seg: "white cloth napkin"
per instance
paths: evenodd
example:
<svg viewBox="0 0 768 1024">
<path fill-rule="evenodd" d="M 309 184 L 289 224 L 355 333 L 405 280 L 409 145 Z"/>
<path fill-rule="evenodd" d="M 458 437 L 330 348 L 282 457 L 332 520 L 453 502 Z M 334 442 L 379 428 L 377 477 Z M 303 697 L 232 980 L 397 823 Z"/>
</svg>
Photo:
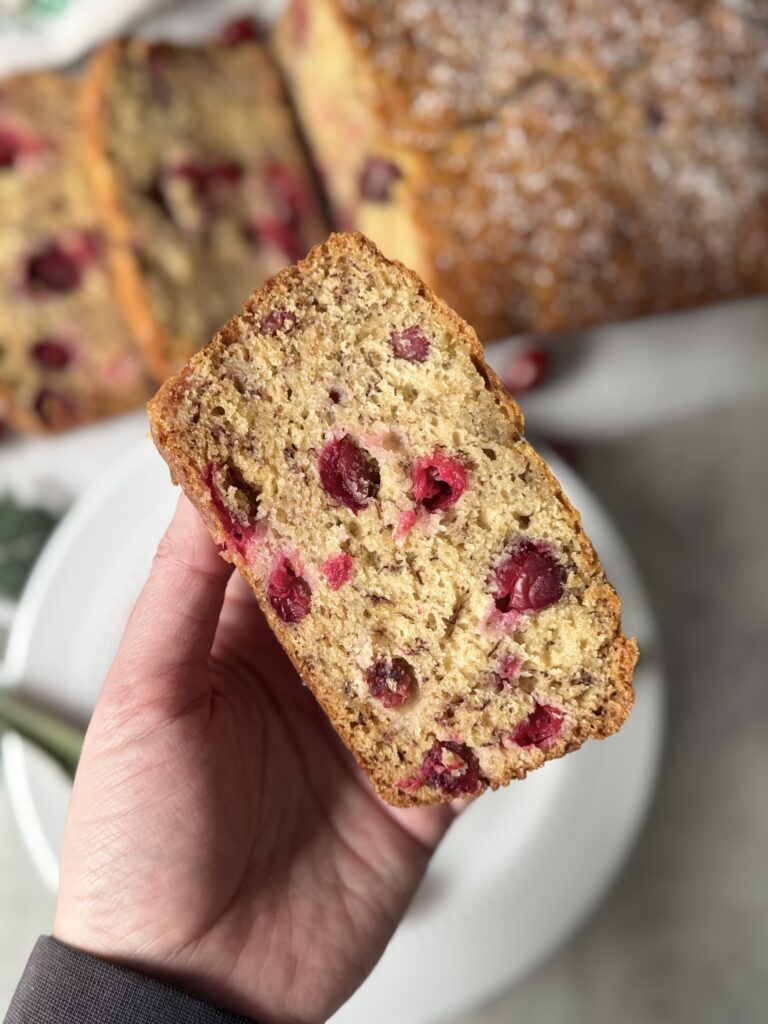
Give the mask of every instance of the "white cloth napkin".
<svg viewBox="0 0 768 1024">
<path fill-rule="evenodd" d="M 166 36 L 181 41 L 204 37 L 221 24 L 238 15 L 254 14 L 266 20 L 273 18 L 282 6 L 281 0 L 167 0 L 0 0 L 0 74 L 5 75 L 15 72 L 74 63 L 96 45 L 141 23 L 141 34 Z"/>
</svg>

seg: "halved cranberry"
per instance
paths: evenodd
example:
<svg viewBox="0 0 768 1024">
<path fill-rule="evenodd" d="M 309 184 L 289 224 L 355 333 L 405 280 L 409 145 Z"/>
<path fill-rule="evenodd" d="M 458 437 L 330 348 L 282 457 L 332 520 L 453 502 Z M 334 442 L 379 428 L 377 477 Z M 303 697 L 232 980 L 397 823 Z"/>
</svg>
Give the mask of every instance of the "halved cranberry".
<svg viewBox="0 0 768 1024">
<path fill-rule="evenodd" d="M 208 489 L 213 504 L 226 537 L 227 546 L 241 557 L 245 557 L 250 543 L 255 533 L 255 521 L 258 508 L 258 497 L 239 476 L 233 467 L 223 466 L 212 460 L 203 469 L 203 481 Z M 227 488 L 235 486 L 250 498 L 251 514 L 247 519 L 238 519 L 224 501 L 217 478 L 221 479 Z"/>
<path fill-rule="evenodd" d="M 30 350 L 32 358 L 42 367 L 47 370 L 59 370 L 64 368 L 72 361 L 72 353 L 70 348 L 60 341 L 53 339 L 43 339 L 34 344 Z"/>
<path fill-rule="evenodd" d="M 421 771 L 422 783 L 438 790 L 443 794 L 453 797 L 475 793 L 480 785 L 480 776 L 479 763 L 476 755 L 467 744 L 450 741 L 436 741 L 424 759 Z"/>
<path fill-rule="evenodd" d="M 559 601 L 563 594 L 566 572 L 544 544 L 525 539 L 517 542 L 507 554 L 495 571 L 495 582 L 494 595 L 496 608 L 502 613 L 513 612 L 539 611 Z"/>
<path fill-rule="evenodd" d="M 328 495 L 357 514 L 368 507 L 369 500 L 377 495 L 380 483 L 380 475 L 377 461 L 348 434 L 328 442 L 321 451 L 318 461 L 318 470 L 322 486 Z"/>
<path fill-rule="evenodd" d="M 348 581 L 352 574 L 353 570 L 353 558 L 347 553 L 340 553 L 339 555 L 331 557 L 322 564 L 321 571 L 325 577 L 331 590 L 337 591 Z"/>
<path fill-rule="evenodd" d="M 403 176 L 402 171 L 392 162 L 384 158 L 376 156 L 369 156 L 366 161 L 360 173 L 359 180 L 359 190 L 362 198 L 372 202 L 388 202 L 391 198 L 392 185 Z"/>
<path fill-rule="evenodd" d="M 271 336 L 275 336 L 280 332 L 288 332 L 293 328 L 298 321 L 298 315 L 291 311 L 283 309 L 275 309 L 270 312 L 261 318 L 259 326 L 262 333 Z"/>
<path fill-rule="evenodd" d="M 48 388 L 39 390 L 34 402 L 34 409 L 43 424 L 50 428 L 60 428 L 72 426 L 77 423 L 79 418 L 77 407 L 73 399 Z"/>
<path fill-rule="evenodd" d="M 410 664 L 404 658 L 396 657 L 390 661 L 378 660 L 366 671 L 366 679 L 370 694 L 388 708 L 400 707 L 411 697 L 415 695 L 417 688 L 415 673 Z"/>
<path fill-rule="evenodd" d="M 512 394 L 517 395 L 533 390 L 540 385 L 545 378 L 550 365 L 550 356 L 548 352 L 538 348 L 529 348 L 523 351 L 513 354 L 504 369 L 502 377 L 504 385 Z"/>
<path fill-rule="evenodd" d="M 411 471 L 414 500 L 431 513 L 450 507 L 457 502 L 467 488 L 467 476 L 465 468 L 458 459 L 436 452 L 431 456 L 420 457 L 414 464 Z"/>
<path fill-rule="evenodd" d="M 534 709 L 525 720 L 516 728 L 511 737 L 514 742 L 523 747 L 532 746 L 539 746 L 549 740 L 556 738 L 560 733 L 564 716 L 562 711 L 550 705 L 536 704 Z"/>
<path fill-rule="evenodd" d="M 232 46 L 245 42 L 256 40 L 263 38 L 263 33 L 261 29 L 253 19 L 247 18 L 241 18 L 231 22 L 224 27 L 220 34 L 220 39 L 222 43 Z"/>
<path fill-rule="evenodd" d="M 414 362 L 422 363 L 427 360 L 430 349 L 430 340 L 426 337 L 418 326 L 414 325 L 399 331 L 392 331 L 390 338 L 395 357 Z"/>
<path fill-rule="evenodd" d="M 281 620 L 289 624 L 299 623 L 311 610 L 311 589 L 307 581 L 297 573 L 288 558 L 281 556 L 273 567 L 268 580 L 267 597 L 272 607 Z"/>
</svg>

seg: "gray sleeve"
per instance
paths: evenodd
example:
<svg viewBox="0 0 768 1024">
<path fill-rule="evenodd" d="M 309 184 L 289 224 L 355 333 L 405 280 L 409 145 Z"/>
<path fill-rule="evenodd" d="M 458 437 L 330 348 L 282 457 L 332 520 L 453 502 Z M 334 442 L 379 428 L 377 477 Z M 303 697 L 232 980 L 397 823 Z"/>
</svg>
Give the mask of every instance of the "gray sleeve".
<svg viewBox="0 0 768 1024">
<path fill-rule="evenodd" d="M 252 1019 L 227 1012 L 178 989 L 76 950 L 49 937 L 42 937 L 36 944 L 5 1019 L 5 1024 L 255 1024 Z"/>
</svg>

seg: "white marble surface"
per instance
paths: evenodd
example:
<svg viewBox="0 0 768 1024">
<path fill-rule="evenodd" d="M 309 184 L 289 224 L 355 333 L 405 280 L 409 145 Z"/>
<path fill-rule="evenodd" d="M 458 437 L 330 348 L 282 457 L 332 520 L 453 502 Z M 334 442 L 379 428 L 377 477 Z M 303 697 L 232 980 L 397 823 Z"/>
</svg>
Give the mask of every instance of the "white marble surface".
<svg viewBox="0 0 768 1024">
<path fill-rule="evenodd" d="M 768 397 L 731 405 L 583 449 L 580 469 L 620 524 L 645 575 L 661 623 L 670 681 L 670 727 L 662 785 L 640 842 L 620 880 L 592 919 L 562 951 L 510 992 L 449 1024 L 550 1024 L 564 1020 L 571 1024 L 673 1024 L 694 1019 L 699 1024 L 758 1024 L 768 1019 L 768 818 L 765 795 L 768 784 L 768 586 L 768 543 L 764 532 L 768 499 Z M 51 927 L 52 901 L 27 862 L 4 793 L 0 787 L 0 1010 L 5 1008 L 35 936 Z"/>
</svg>

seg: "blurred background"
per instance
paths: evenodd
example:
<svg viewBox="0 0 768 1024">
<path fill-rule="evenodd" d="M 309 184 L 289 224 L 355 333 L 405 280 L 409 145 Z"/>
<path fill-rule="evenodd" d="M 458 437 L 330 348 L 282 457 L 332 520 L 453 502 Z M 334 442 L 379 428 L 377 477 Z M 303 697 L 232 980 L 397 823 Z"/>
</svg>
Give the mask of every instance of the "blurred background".
<svg viewBox="0 0 768 1024">
<path fill-rule="evenodd" d="M 283 3 L 59 0 L 0 0 L 0 636 L 30 626 L 16 616 L 25 581 L 53 528 L 89 487 L 146 441 L 143 400 L 237 308 L 246 292 L 337 227 L 358 227 L 417 270 L 481 331 L 489 360 L 524 408 L 530 438 L 547 443 L 578 474 L 616 526 L 643 580 L 659 633 L 659 650 L 643 651 L 666 679 L 663 752 L 650 808 L 622 872 L 574 935 L 562 935 L 531 973 L 442 1024 L 506 1022 L 764 1022 L 768 1003 L 768 542 L 765 529 L 768 489 L 768 133 L 768 8 L 762 0 L 530 3 L 514 0 L 295 0 L 285 14 Z M 35 800 L 12 771 L 0 777 L 0 1009 L 5 1010 L 36 936 L 51 928 L 54 895 L 28 848 L 32 828 L 13 812 Z M 101 46 L 127 32 L 153 44 L 105 52 Z M 556 919 L 559 907 L 543 901 L 540 915 Z"/>
</svg>

